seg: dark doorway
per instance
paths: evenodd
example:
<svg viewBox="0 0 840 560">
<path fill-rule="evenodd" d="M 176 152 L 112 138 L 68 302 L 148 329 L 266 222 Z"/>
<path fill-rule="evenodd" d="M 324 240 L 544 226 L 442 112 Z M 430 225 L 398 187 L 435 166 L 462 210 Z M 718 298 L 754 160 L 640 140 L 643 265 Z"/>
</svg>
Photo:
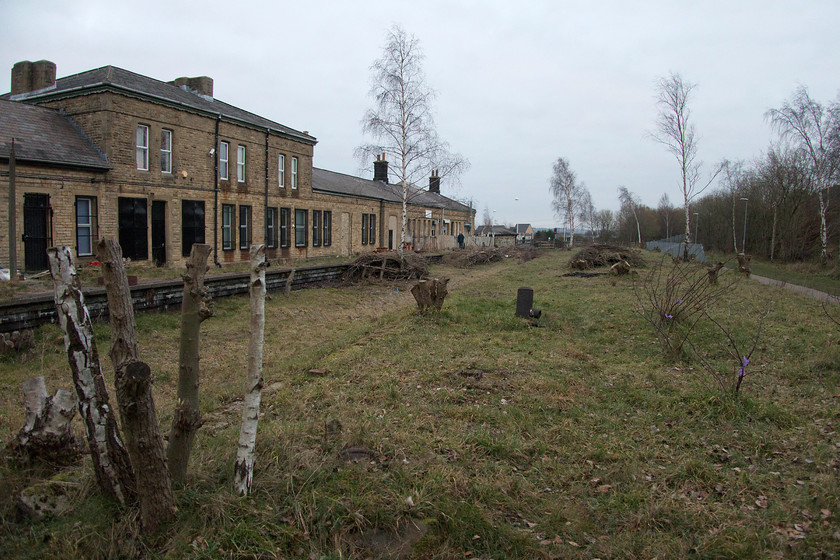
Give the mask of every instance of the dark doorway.
<svg viewBox="0 0 840 560">
<path fill-rule="evenodd" d="M 24 211 L 23 222 L 24 232 L 23 236 L 24 248 L 24 263 L 26 271 L 39 271 L 48 269 L 48 263 L 46 250 L 51 244 L 51 210 L 49 204 L 49 194 L 24 193 Z"/>
<path fill-rule="evenodd" d="M 193 243 L 203 244 L 205 241 L 205 207 L 203 201 L 194 201 L 184 200 L 182 203 L 182 255 L 186 257 L 190 255 Z"/>
<path fill-rule="evenodd" d="M 388 248 L 389 250 L 393 250 L 393 243 L 394 231 L 390 229 L 388 231 Z"/>
<path fill-rule="evenodd" d="M 118 201 L 119 210 L 118 227 L 119 243 L 122 249 L 123 257 L 135 260 L 148 260 L 148 232 L 147 199 L 119 197 Z"/>
<path fill-rule="evenodd" d="M 156 266 L 163 266 L 166 262 L 166 201 L 153 201 L 151 221 L 152 258 Z"/>
</svg>

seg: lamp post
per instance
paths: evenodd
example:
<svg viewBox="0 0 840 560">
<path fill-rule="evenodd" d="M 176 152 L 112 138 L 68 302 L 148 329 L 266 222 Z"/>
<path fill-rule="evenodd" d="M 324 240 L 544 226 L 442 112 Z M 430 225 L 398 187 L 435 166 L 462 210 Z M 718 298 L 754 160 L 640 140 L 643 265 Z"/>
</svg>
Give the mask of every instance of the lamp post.
<svg viewBox="0 0 840 560">
<path fill-rule="evenodd" d="M 747 221 L 748 201 L 748 197 L 742 197 L 741 200 L 746 202 L 745 203 L 744 228 L 743 232 L 742 245 L 742 253 L 745 254 L 745 247 L 746 235 Z"/>
<path fill-rule="evenodd" d="M 700 213 L 697 212 L 693 213 L 695 217 L 695 244 L 699 244 L 699 214 Z"/>
</svg>

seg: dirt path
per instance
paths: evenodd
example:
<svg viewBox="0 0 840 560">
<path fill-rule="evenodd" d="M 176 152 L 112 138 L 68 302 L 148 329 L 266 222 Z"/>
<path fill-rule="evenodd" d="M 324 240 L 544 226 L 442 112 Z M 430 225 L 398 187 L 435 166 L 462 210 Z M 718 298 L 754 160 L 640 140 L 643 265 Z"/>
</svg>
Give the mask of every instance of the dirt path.
<svg viewBox="0 0 840 560">
<path fill-rule="evenodd" d="M 749 277 L 765 285 L 770 285 L 785 288 L 796 293 L 802 294 L 817 300 L 840 304 L 840 298 L 825 292 L 802 286 L 792 284 L 782 281 L 752 274 Z"/>
</svg>

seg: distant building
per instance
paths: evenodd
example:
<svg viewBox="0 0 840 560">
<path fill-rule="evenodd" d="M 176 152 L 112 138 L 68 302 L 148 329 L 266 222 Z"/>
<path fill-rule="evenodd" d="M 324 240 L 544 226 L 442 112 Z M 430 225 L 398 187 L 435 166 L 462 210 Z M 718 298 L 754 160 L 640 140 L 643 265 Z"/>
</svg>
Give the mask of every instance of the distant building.
<svg viewBox="0 0 840 560">
<path fill-rule="evenodd" d="M 95 241 L 107 237 L 119 240 L 124 255 L 136 262 L 182 265 L 195 242 L 211 244 L 214 263 L 247 262 L 251 243 L 265 243 L 269 259 L 296 259 L 349 254 L 399 246 L 402 213 L 400 187 L 388 183 L 388 161 L 375 161 L 373 181 L 313 168 L 315 137 L 213 98 L 213 79 L 203 76 L 164 82 L 109 65 L 56 80 L 56 65 L 49 61 L 21 62 L 13 65 L 11 93 L 0 96 L 0 223 L 8 224 L 12 140 L 15 145 L 15 249 L 21 269 L 45 270 L 47 246 L 69 245 L 79 260 L 93 259 Z M 440 178 L 432 176 L 427 190 L 413 185 L 407 215 L 409 248 L 442 249 L 456 246 L 455 237 L 474 222 L 474 210 L 440 194 Z M 0 228 L 0 265 L 8 266 L 11 251 L 7 226 Z"/>
<path fill-rule="evenodd" d="M 517 237 L 517 241 L 532 241 L 534 237 L 534 230 L 530 224 L 518 224 L 515 226 L 515 230 Z"/>
</svg>

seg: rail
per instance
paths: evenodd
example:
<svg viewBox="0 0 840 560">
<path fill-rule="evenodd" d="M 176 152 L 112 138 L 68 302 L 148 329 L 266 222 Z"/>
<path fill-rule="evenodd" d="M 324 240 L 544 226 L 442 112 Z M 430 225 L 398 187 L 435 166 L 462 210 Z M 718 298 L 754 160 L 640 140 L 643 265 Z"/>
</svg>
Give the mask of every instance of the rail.
<svg viewBox="0 0 840 560">
<path fill-rule="evenodd" d="M 57 321 L 53 293 L 46 293 L 15 297 L 8 301 L 0 302 L 0 332 L 11 332 Z M 290 273 L 294 271 L 291 288 L 295 290 L 340 281 L 349 264 L 330 265 L 314 265 L 294 268 L 276 269 L 269 268 L 266 272 L 267 291 L 285 290 Z M 144 282 L 131 287 L 131 291 L 135 312 L 157 309 L 168 309 L 173 306 L 179 306 L 183 296 L 183 279 Z M 209 294 L 213 299 L 248 293 L 249 272 L 208 275 L 204 280 Z M 108 312 L 106 291 L 104 287 L 83 287 L 86 305 L 93 320 L 106 317 Z"/>
</svg>

